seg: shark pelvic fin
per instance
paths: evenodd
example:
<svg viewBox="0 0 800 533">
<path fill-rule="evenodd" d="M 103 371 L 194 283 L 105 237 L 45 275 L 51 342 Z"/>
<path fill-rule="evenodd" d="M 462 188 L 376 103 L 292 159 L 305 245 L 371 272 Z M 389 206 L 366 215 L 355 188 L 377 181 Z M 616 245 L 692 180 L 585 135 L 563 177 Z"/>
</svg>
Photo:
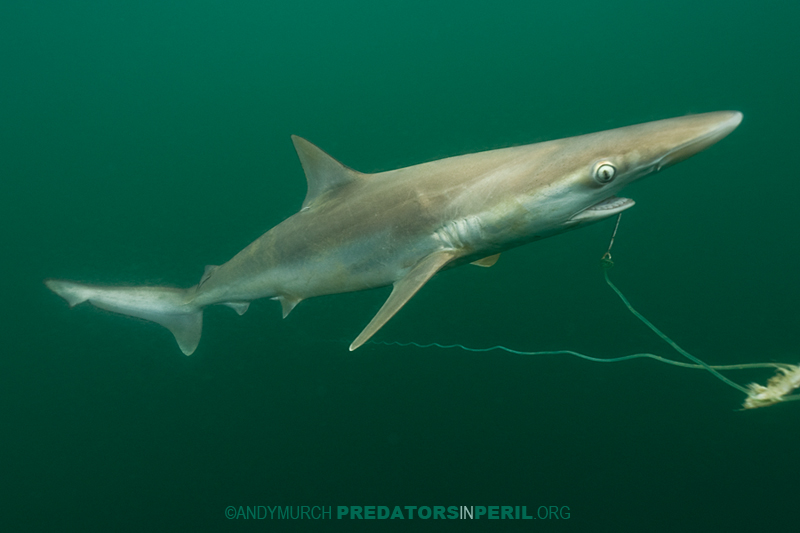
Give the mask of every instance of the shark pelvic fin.
<svg viewBox="0 0 800 533">
<path fill-rule="evenodd" d="M 471 264 L 482 267 L 490 267 L 497 263 L 501 253 L 498 253 L 472 262 Z"/>
<path fill-rule="evenodd" d="M 285 296 L 278 296 L 271 299 L 278 300 L 282 307 L 282 318 L 286 318 L 296 305 L 302 301 L 302 299 L 293 297 Z"/>
<path fill-rule="evenodd" d="M 393 291 L 387 300 L 375 316 L 358 337 L 354 340 L 349 349 L 353 351 L 362 345 L 402 308 L 427 281 L 456 255 L 454 251 L 443 251 L 430 254 L 408 272 L 406 276 L 394 283 Z"/>
<path fill-rule="evenodd" d="M 313 144 L 303 138 L 293 135 L 292 140 L 305 173 L 308 185 L 308 191 L 302 206 L 304 208 L 308 207 L 318 198 L 327 192 L 356 181 L 367 176 L 342 164 Z"/>
</svg>

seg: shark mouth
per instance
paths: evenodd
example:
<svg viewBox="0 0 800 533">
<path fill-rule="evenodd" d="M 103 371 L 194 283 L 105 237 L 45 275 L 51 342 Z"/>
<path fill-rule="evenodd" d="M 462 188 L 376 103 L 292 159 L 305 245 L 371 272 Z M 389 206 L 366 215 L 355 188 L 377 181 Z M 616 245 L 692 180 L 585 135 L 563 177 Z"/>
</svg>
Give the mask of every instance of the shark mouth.
<svg viewBox="0 0 800 533">
<path fill-rule="evenodd" d="M 633 206 L 635 203 L 632 199 L 613 196 L 593 205 L 571 217 L 570 221 L 594 221 L 603 219 L 619 213 Z"/>
</svg>

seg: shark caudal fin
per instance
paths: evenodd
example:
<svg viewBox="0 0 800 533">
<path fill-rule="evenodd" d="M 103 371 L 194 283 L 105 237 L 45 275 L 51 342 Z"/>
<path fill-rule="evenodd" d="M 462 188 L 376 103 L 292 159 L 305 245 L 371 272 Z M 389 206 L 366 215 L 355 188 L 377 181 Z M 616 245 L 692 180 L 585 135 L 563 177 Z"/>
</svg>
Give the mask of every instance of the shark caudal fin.
<svg viewBox="0 0 800 533">
<path fill-rule="evenodd" d="M 181 289 L 162 287 L 106 287 L 83 284 L 69 281 L 49 279 L 45 281 L 46 286 L 67 301 L 71 307 L 86 301 L 99 308 L 114 312 L 155 322 L 169 329 L 173 334 L 182 352 L 186 355 L 191 355 L 199 344 L 202 328 L 202 308 L 192 304 L 192 297 L 196 288 Z"/>
</svg>

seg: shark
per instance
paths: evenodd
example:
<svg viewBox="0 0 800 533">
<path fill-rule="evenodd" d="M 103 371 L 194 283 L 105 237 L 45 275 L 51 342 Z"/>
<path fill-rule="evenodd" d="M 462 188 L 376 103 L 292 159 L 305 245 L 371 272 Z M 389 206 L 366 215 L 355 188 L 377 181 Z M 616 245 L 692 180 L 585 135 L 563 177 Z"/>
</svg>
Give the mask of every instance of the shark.
<svg viewBox="0 0 800 533">
<path fill-rule="evenodd" d="M 200 342 L 204 307 L 223 304 L 244 315 L 253 299 L 271 298 L 280 302 L 284 319 L 302 300 L 317 296 L 393 286 L 387 300 L 349 347 L 351 351 L 363 345 L 417 293 L 437 272 L 462 265 L 492 266 L 503 251 L 604 220 L 632 207 L 635 201 L 617 195 L 627 185 L 689 158 L 723 139 L 742 122 L 741 112 L 719 111 L 665 119 L 578 136 L 451 157 L 369 175 L 349 168 L 303 138 L 291 136 L 309 185 L 300 210 L 262 235 L 224 264 L 207 266 L 197 285 L 189 288 L 99 285 L 56 279 L 45 279 L 46 286 L 73 306 L 86 302 L 105 310 L 158 323 L 171 331 L 184 355 L 192 354 Z"/>
</svg>

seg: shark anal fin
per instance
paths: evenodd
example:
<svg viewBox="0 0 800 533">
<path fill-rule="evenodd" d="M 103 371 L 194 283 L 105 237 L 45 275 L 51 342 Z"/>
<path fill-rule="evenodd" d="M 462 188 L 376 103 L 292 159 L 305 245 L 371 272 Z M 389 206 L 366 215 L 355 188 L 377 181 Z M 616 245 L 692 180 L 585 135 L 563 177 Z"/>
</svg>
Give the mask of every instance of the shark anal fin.
<svg viewBox="0 0 800 533">
<path fill-rule="evenodd" d="M 250 303 L 248 302 L 226 302 L 222 304 L 233 309 L 237 312 L 237 314 L 241 316 L 248 310 Z"/>
<path fill-rule="evenodd" d="M 372 336 L 405 305 L 408 301 L 433 275 L 457 255 L 452 251 L 443 251 L 430 254 L 419 263 L 403 278 L 395 282 L 392 292 L 387 300 L 363 331 L 353 342 L 349 349 L 353 351 L 362 345 Z"/>
<path fill-rule="evenodd" d="M 318 197 L 331 190 L 341 187 L 358 180 L 366 175 L 345 166 L 316 146 L 303 138 L 293 135 L 292 140 L 305 173 L 308 185 L 307 195 L 302 205 L 303 209 L 310 206 Z"/>
<path fill-rule="evenodd" d="M 471 264 L 482 267 L 490 267 L 494 265 L 498 260 L 500 256 L 500 253 L 498 253 L 472 262 Z"/>
</svg>

